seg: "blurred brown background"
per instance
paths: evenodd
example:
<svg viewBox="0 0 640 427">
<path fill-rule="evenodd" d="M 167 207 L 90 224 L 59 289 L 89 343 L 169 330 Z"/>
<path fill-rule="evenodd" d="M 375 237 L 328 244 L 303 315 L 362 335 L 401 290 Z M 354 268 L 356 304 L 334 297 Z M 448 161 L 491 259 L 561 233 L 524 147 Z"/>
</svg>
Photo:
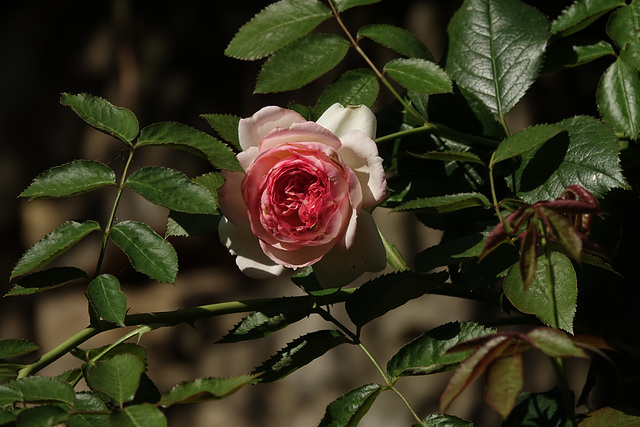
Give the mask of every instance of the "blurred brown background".
<svg viewBox="0 0 640 427">
<path fill-rule="evenodd" d="M 5 279 L 24 250 L 67 219 L 95 219 L 105 224 L 116 191 L 111 188 L 69 199 L 27 202 L 16 197 L 38 173 L 76 158 L 98 159 L 120 173 L 126 153 L 117 141 L 90 128 L 69 109 L 59 104 L 60 92 L 88 92 L 135 111 L 142 126 L 161 121 L 178 121 L 207 132 L 212 132 L 200 113 L 229 113 L 247 117 L 266 104 L 286 105 L 292 100 L 312 104 L 337 71 L 299 91 L 274 95 L 251 95 L 259 65 L 226 58 L 222 52 L 239 27 L 270 2 L 226 0 L 168 2 L 140 0 L 84 1 L 50 1 L 3 2 L 0 8 L 0 200 L 0 236 L 0 272 Z M 279 383 L 247 387 L 225 401 L 173 407 L 166 412 L 171 426 L 297 427 L 317 425 L 330 401 L 358 385 L 381 381 L 376 371 L 357 349 L 341 347 Z M 170 239 L 177 249 L 181 268 L 175 286 L 151 283 L 131 268 L 115 246 L 108 253 L 104 270 L 119 277 L 133 312 L 157 311 L 230 300 L 298 294 L 297 289 L 286 279 L 261 282 L 245 279 L 214 235 Z M 260 341 L 231 345 L 212 345 L 243 316 L 237 315 L 196 322 L 196 330 L 187 325 L 151 332 L 140 341 L 149 351 L 149 374 L 163 393 L 178 382 L 205 376 L 230 376 L 248 372 L 289 341 L 308 331 L 328 327 L 322 320 L 314 317 Z M 77 284 L 38 295 L 0 299 L 0 338 L 30 338 L 47 351 L 86 325 L 86 299 Z M 428 329 L 449 321 L 478 318 L 480 306 L 447 298 L 429 296 L 413 302 L 366 327 L 364 341 L 382 364 L 403 344 Z M 385 1 L 372 7 L 352 9 L 343 15 L 354 33 L 361 24 L 388 23 L 410 28 L 440 58 L 444 49 L 446 24 L 461 2 L 448 0 Z M 437 242 L 438 234 L 418 225 L 411 216 L 376 214 L 389 239 L 395 241 L 410 261 L 417 251 Z M 448 376 L 442 375 L 431 378 L 408 378 L 398 384 L 419 414 L 425 415 L 435 410 Z M 133 169 L 148 165 L 159 165 L 181 169 L 191 176 L 208 171 L 207 164 L 192 156 L 160 147 L 137 152 Z M 394 394 L 383 394 L 361 425 L 390 427 L 411 425 L 412 419 Z M 132 194 L 125 195 L 117 218 L 143 220 L 163 235 L 167 212 Z M 500 419 L 481 402 L 478 384 L 451 408 L 453 413 L 481 421 L 478 425 L 495 425 Z M 75 265 L 93 273 L 99 249 L 98 236 L 93 236 L 56 261 L 57 265 Z M 585 84 L 585 102 L 565 99 L 567 105 L 592 105 L 598 72 L 568 84 Z M 547 366 L 525 384 L 528 390 L 543 391 L 553 386 L 551 369 Z M 525 127 L 535 114 L 526 101 L 509 118 L 514 129 Z M 44 374 L 55 375 L 77 364 L 68 356 L 44 370 Z M 388 50 L 366 45 L 379 65 L 393 56 Z M 99 336 L 84 346 L 99 346 L 122 335 L 120 330 Z M 342 65 L 347 68 L 363 65 L 353 51 Z M 584 379 L 584 366 L 576 365 L 577 385 Z M 541 88 L 542 96 L 559 84 L 557 80 Z M 333 21 L 322 25 L 324 31 L 335 31 Z M 553 17 L 562 7 L 553 4 L 548 11 Z M 6 279 L 0 283 L 2 295 L 10 288 Z M 390 100 L 383 92 L 378 108 Z M 554 106 L 561 112 L 565 105 Z"/>
</svg>

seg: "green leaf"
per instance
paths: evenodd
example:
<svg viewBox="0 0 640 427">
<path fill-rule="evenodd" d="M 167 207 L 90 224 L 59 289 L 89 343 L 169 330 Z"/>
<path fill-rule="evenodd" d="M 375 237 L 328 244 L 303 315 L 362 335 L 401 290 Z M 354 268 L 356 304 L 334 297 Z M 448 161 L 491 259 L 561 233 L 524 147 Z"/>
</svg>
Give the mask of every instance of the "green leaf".
<svg viewBox="0 0 640 427">
<path fill-rule="evenodd" d="M 76 401 L 73 409 L 78 412 L 72 415 L 68 421 L 68 427 L 111 427 L 109 420 L 109 410 L 105 403 L 96 395 L 90 392 L 78 392 L 76 395 Z M 105 412 L 103 413 L 86 413 L 88 412 Z"/>
<path fill-rule="evenodd" d="M 422 154 L 408 153 L 417 158 L 431 160 L 436 160 L 448 162 L 453 161 L 475 163 L 485 165 L 485 164 L 478 156 L 474 154 L 469 152 L 459 151 L 433 151 Z"/>
<path fill-rule="evenodd" d="M 9 423 L 16 420 L 16 414 L 11 411 L 0 408 L 0 425 L 4 425 Z"/>
<path fill-rule="evenodd" d="M 76 160 L 69 163 L 49 169 L 36 177 L 26 190 L 25 189 L 18 197 L 27 197 L 31 200 L 45 198 L 65 197 L 72 196 L 88 192 L 109 185 L 116 185 L 116 180 L 115 173 L 107 166 L 97 161 L 83 160 Z"/>
<path fill-rule="evenodd" d="M 536 79 L 542 64 L 549 27 L 547 20 L 538 10 L 519 1 L 509 0 L 466 0 L 450 21 L 448 29 L 449 39 L 449 56 L 447 60 L 447 70 L 453 79 L 476 96 L 497 116 L 503 118 L 520 99 Z"/>
<path fill-rule="evenodd" d="M 6 383 L 0 387 L 0 406 L 4 406 L 18 402 L 25 403 L 50 401 L 51 402 L 59 402 L 71 405 L 75 402 L 75 395 L 73 390 L 70 385 L 63 381 L 56 378 L 37 376 L 32 376 L 19 379 Z"/>
<path fill-rule="evenodd" d="M 377 97 L 379 92 L 379 84 L 376 76 L 371 70 L 365 69 L 354 69 L 346 72 L 330 85 L 327 88 L 318 99 L 315 108 L 322 111 L 325 110 L 335 103 L 339 103 L 343 105 L 366 105 L 371 108 Z"/>
<path fill-rule="evenodd" d="M 242 171 L 234 153 L 227 145 L 210 135 L 180 123 L 174 122 L 163 122 L 150 125 L 142 129 L 136 146 L 167 146 L 189 152 L 206 159 L 214 166 L 223 169 L 234 171 Z"/>
<path fill-rule="evenodd" d="M 93 127 L 100 131 L 113 136 L 130 145 L 138 134 L 139 126 L 136 116 L 128 109 L 114 106 L 104 99 L 85 93 L 75 95 L 63 93 L 61 97 L 61 104 L 70 107 L 86 122 Z"/>
<path fill-rule="evenodd" d="M 514 190 L 519 198 L 531 204 L 541 200 L 552 200 L 558 197 L 568 185 L 580 184 L 596 198 L 600 198 L 613 188 L 628 188 L 619 163 L 619 144 L 612 130 L 594 118 L 579 116 L 557 123 L 567 130 L 541 146 L 527 152 L 522 155 L 520 164 L 513 175 Z"/>
<path fill-rule="evenodd" d="M 405 88 L 411 90 L 421 93 L 431 94 L 444 93 L 451 93 L 453 90 L 451 79 L 446 72 L 433 62 L 417 58 L 399 58 L 389 62 L 384 66 L 384 70 L 392 78 Z"/>
<path fill-rule="evenodd" d="M 342 61 L 350 47 L 350 43 L 340 36 L 328 34 L 312 34 L 294 42 L 272 55 L 264 64 L 258 76 L 254 93 L 265 93 L 286 91 L 297 89 L 318 78 L 333 68 Z"/>
<path fill-rule="evenodd" d="M 34 351 L 40 348 L 39 346 L 29 341 L 22 339 L 5 339 L 0 341 L 0 359 L 20 356 Z"/>
<path fill-rule="evenodd" d="M 271 333 L 279 330 L 308 316 L 312 309 L 314 304 L 311 299 L 305 300 L 287 298 L 285 297 L 270 302 L 263 306 L 260 310 L 253 313 L 246 317 L 227 334 L 216 343 L 229 343 L 247 340 L 263 338 Z"/>
<path fill-rule="evenodd" d="M 28 295 L 38 293 L 64 285 L 72 281 L 80 279 L 87 279 L 87 275 L 83 270 L 73 267 L 55 267 L 45 270 L 36 272 L 19 278 L 14 282 L 14 287 L 4 296 Z"/>
<path fill-rule="evenodd" d="M 87 296 L 93 307 L 101 318 L 107 321 L 118 325 L 124 327 L 124 319 L 126 314 L 127 304 L 126 296 L 120 291 L 120 284 L 117 278 L 109 274 L 101 274 L 89 283 L 87 292 Z"/>
<path fill-rule="evenodd" d="M 414 278 L 408 270 L 384 275 L 363 284 L 348 298 L 345 304 L 345 308 L 349 317 L 356 326 L 360 327 L 411 300 L 419 297 L 442 285 L 441 277 L 434 275 L 426 276 L 420 279 Z"/>
<path fill-rule="evenodd" d="M 171 211 L 169 214 L 167 228 L 165 235 L 165 239 L 171 236 L 179 236 L 186 237 L 192 235 L 218 231 L 219 216 L 203 214 L 191 214 L 180 212 Z"/>
<path fill-rule="evenodd" d="M 327 407 L 324 415 L 318 427 L 355 427 L 370 408 L 377 397 L 383 389 L 379 384 L 367 384 L 354 389 L 330 403 Z"/>
<path fill-rule="evenodd" d="M 121 407 L 126 402 L 131 401 L 134 397 L 140 381 L 140 377 L 144 370 L 144 363 L 137 356 L 129 354 L 119 354 L 110 359 L 87 365 L 85 376 L 89 386 L 93 391 L 103 393 L 109 397 L 116 405 Z"/>
<path fill-rule="evenodd" d="M 177 274 L 178 268 L 177 255 L 171 244 L 157 234 L 147 225 L 143 223 L 131 221 L 124 221 L 115 225 L 111 231 L 111 238 L 123 251 L 129 258 L 134 269 L 160 282 L 173 283 Z"/>
<path fill-rule="evenodd" d="M 266 361 L 260 366 L 254 370 L 254 374 L 260 374 L 256 381 L 259 382 L 272 382 L 280 379 L 292 373 L 311 362 L 336 346 L 350 342 L 343 334 L 336 330 L 321 330 L 306 334 L 294 340 L 288 344 L 276 354 Z"/>
<path fill-rule="evenodd" d="M 522 312 L 535 315 L 548 325 L 553 326 L 555 317 L 547 278 L 547 263 L 545 255 L 538 257 L 535 279 L 527 291 L 524 290 L 520 270 L 516 264 L 508 272 L 503 285 L 505 294 L 515 307 Z M 553 274 L 555 282 L 554 291 L 557 307 L 558 327 L 573 334 L 573 319 L 575 314 L 577 299 L 577 278 L 571 262 L 566 256 L 556 252 L 552 252 L 551 261 L 553 268 Z"/>
<path fill-rule="evenodd" d="M 359 39 L 366 37 L 403 55 L 409 57 L 419 58 L 434 62 L 434 58 L 426 46 L 411 32 L 403 28 L 398 27 L 391 25 L 375 24 L 364 26 L 358 30 L 357 37 Z"/>
<path fill-rule="evenodd" d="M 203 114 L 202 117 L 206 119 L 211 126 L 218 134 L 221 138 L 228 142 L 232 143 L 235 148 L 239 150 L 241 149 L 239 142 L 238 129 L 239 122 L 241 118 L 237 116 L 228 114 Z"/>
<path fill-rule="evenodd" d="M 110 417 L 110 422 L 113 427 L 167 427 L 167 421 L 163 413 L 153 405 L 148 403 L 132 406 L 113 411 Z"/>
<path fill-rule="evenodd" d="M 97 222 L 89 220 L 84 222 L 68 221 L 64 223 L 51 232 L 25 252 L 12 271 L 10 279 L 22 275 L 47 264 L 62 254 L 85 237 L 92 232 L 100 229 L 100 225 Z"/>
<path fill-rule="evenodd" d="M 549 427 L 568 427 L 572 425 L 566 414 L 561 391 L 554 389 L 543 393 L 532 393 L 526 392 L 520 394 L 515 407 L 504 422 L 502 427 L 542 426 Z"/>
<path fill-rule="evenodd" d="M 20 427 L 51 427 L 58 426 L 69 418 L 69 414 L 61 407 L 52 405 L 43 405 L 41 406 L 27 408 L 21 411 L 18 415 L 16 421 L 16 425 Z"/>
<path fill-rule="evenodd" d="M 307 34 L 322 22 L 331 17 L 331 11 L 319 1 L 313 0 L 282 0 L 267 7 L 256 15 L 248 22 L 240 28 L 225 50 L 225 55 L 246 60 L 255 60 L 270 55 L 294 41 Z"/>
<path fill-rule="evenodd" d="M 443 372 L 453 369 L 469 355 L 471 351 L 447 353 L 449 349 L 460 343 L 494 333 L 497 331 L 471 322 L 452 322 L 434 328 L 402 347 L 389 361 L 386 368 L 387 372 L 391 378 L 397 378 L 403 376 L 424 375 Z"/>
<path fill-rule="evenodd" d="M 607 24 L 607 33 L 615 43 L 621 49 L 620 58 L 626 62 L 632 65 L 637 69 L 640 69 L 640 2 L 636 1 L 632 1 L 629 5 L 621 7 L 612 14 Z"/>
<path fill-rule="evenodd" d="M 581 258 L 582 242 L 582 236 L 576 229 L 574 225 L 568 217 L 548 207 L 543 206 L 538 209 L 546 218 L 552 229 L 554 235 L 560 244 L 569 256 L 579 262 Z"/>
<path fill-rule="evenodd" d="M 88 362 L 94 359 L 100 355 L 100 359 L 102 361 L 111 359 L 116 356 L 124 354 L 133 355 L 137 357 L 146 364 L 147 354 L 147 350 L 143 347 L 137 344 L 128 342 L 118 344 L 114 348 L 109 345 L 105 345 L 100 347 L 84 350 L 77 348 L 72 351 L 73 355 L 83 361 Z M 103 352 L 108 349 L 106 353 Z"/>
<path fill-rule="evenodd" d="M 562 36 L 570 35 L 587 27 L 601 16 L 613 9 L 617 7 L 625 4 L 624 0 L 576 0 L 568 7 L 552 22 L 551 27 L 552 34 L 559 34 Z"/>
<path fill-rule="evenodd" d="M 530 127 L 516 133 L 503 140 L 495 151 L 490 167 L 500 162 L 522 154 L 532 149 L 541 145 L 564 130 L 559 125 L 547 125 L 543 124 Z"/>
<path fill-rule="evenodd" d="M 640 425 L 640 413 L 635 409 L 630 408 L 622 409 L 608 407 L 604 407 L 587 413 L 587 417 L 580 422 L 580 427 L 598 427 L 602 426 L 613 427 Z"/>
<path fill-rule="evenodd" d="M 603 40 L 581 38 L 576 40 L 570 38 L 568 39 L 560 39 L 549 46 L 546 51 L 544 67 L 545 71 L 561 68 L 569 68 L 583 65 L 602 57 L 610 55 L 615 57 L 615 52 L 611 44 Z"/>
<path fill-rule="evenodd" d="M 640 77 L 637 69 L 618 58 L 604 73 L 598 85 L 596 96 L 599 111 L 605 123 L 632 139 L 637 139 L 640 129 Z"/>
<path fill-rule="evenodd" d="M 407 212 L 438 213 L 451 212 L 463 209 L 480 206 L 481 207 L 486 207 L 491 205 L 490 201 L 481 193 L 474 192 L 472 193 L 465 193 L 423 198 L 412 200 L 398 206 L 393 209 L 394 212 Z"/>
<path fill-rule="evenodd" d="M 579 357 L 584 358 L 588 357 L 582 349 L 574 344 L 570 337 L 561 331 L 553 328 L 540 327 L 528 332 L 527 335 L 536 348 L 549 357 Z"/>
<path fill-rule="evenodd" d="M 484 397 L 486 402 L 500 414 L 505 419 L 516 404 L 516 400 L 522 389 L 523 383 L 523 363 L 522 354 L 518 353 L 511 356 L 499 358 L 492 362 L 487 369 L 486 375 Z"/>
<path fill-rule="evenodd" d="M 419 253 L 416 257 L 415 262 L 417 272 L 422 273 L 427 272 L 437 267 L 453 264 L 459 264 L 479 257 L 483 250 L 488 233 L 481 234 L 471 234 L 458 238 L 442 242 L 437 245 L 432 246 Z"/>
<path fill-rule="evenodd" d="M 473 423 L 469 421 L 462 419 L 452 415 L 439 413 L 434 413 L 426 417 L 423 421 L 423 426 L 416 424 L 413 425 L 413 427 L 473 427 Z"/>
<path fill-rule="evenodd" d="M 353 7 L 366 5 L 373 4 L 380 2 L 382 0 L 334 0 L 334 3 L 338 11 L 341 12 L 348 9 Z"/>
<path fill-rule="evenodd" d="M 217 201 L 211 192 L 203 186 L 192 181 L 181 172 L 171 169 L 159 167 L 146 167 L 132 173 L 126 180 L 126 186 L 132 189 L 153 203 L 176 211 L 190 213 L 217 214 Z"/>
<path fill-rule="evenodd" d="M 178 384 L 161 398 L 160 405 L 165 408 L 175 404 L 195 403 L 210 400 L 214 400 L 226 398 L 251 382 L 256 378 L 256 375 L 240 375 L 229 378 L 203 378 L 188 382 Z"/>
</svg>

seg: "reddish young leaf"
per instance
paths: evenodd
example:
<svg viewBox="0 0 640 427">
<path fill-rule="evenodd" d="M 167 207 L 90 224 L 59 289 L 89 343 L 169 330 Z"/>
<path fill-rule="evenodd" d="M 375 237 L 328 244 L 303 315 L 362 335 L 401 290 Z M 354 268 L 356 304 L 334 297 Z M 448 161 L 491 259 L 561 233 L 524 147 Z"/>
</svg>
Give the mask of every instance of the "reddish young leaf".
<svg viewBox="0 0 640 427">
<path fill-rule="evenodd" d="M 519 264 L 525 292 L 529 287 L 533 281 L 536 275 L 537 263 L 537 238 L 538 233 L 536 221 L 531 221 L 528 226 L 521 244 Z"/>
<path fill-rule="evenodd" d="M 516 233 L 522 226 L 533 215 L 534 211 L 530 209 L 530 205 L 516 211 L 508 215 L 503 221 L 498 224 L 486 239 L 484 248 L 478 259 L 481 260 L 492 251 L 501 244 L 508 241 L 508 236 Z"/>
<path fill-rule="evenodd" d="M 487 403 L 505 418 L 506 418 L 515 405 L 517 397 L 522 389 L 523 383 L 523 362 L 521 353 L 517 352 L 514 355 L 506 357 L 500 357 L 490 364 L 485 375 L 485 385 L 484 398 Z"/>
<path fill-rule="evenodd" d="M 529 332 L 527 336 L 535 347 L 548 356 L 553 357 L 587 357 L 583 350 L 576 346 L 568 335 L 557 329 L 546 327 L 539 327 Z"/>
<path fill-rule="evenodd" d="M 496 335 L 479 348 L 460 364 L 454 373 L 440 399 L 440 411 L 444 413 L 451 403 L 460 393 L 480 375 L 484 372 L 491 363 L 497 358 L 501 356 L 505 349 L 511 345 L 512 341 L 509 336 L 504 334 L 500 335 Z"/>
<path fill-rule="evenodd" d="M 554 236 L 572 258 L 579 261 L 582 248 L 582 238 L 579 232 L 574 227 L 569 218 L 548 207 L 541 206 L 537 208 L 540 215 L 545 222 L 551 226 L 551 230 Z"/>
</svg>

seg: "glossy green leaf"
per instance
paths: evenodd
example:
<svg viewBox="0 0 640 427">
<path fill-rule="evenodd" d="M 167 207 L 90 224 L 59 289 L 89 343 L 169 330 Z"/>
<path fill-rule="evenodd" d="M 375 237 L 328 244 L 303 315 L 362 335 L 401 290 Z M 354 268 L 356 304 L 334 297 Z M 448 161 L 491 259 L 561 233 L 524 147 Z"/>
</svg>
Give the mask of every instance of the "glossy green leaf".
<svg viewBox="0 0 640 427">
<path fill-rule="evenodd" d="M 529 425 L 534 426 L 557 427 L 570 427 L 572 424 L 568 418 L 564 407 L 562 394 L 559 390 L 554 389 L 550 391 L 542 393 L 531 393 L 527 392 L 521 393 L 517 400 L 516 405 L 502 425 L 505 427 L 520 427 Z"/>
<path fill-rule="evenodd" d="M 620 58 L 626 62 L 632 65 L 637 69 L 640 69 L 640 2 L 634 0 L 628 5 L 621 7 L 612 14 L 607 25 L 607 33 L 620 49 Z"/>
<path fill-rule="evenodd" d="M 470 234 L 456 239 L 448 240 L 427 248 L 418 254 L 415 259 L 416 271 L 422 273 L 427 272 L 437 267 L 453 264 L 459 264 L 466 261 L 478 258 L 483 251 L 487 234 L 481 234 Z"/>
<path fill-rule="evenodd" d="M 251 382 L 256 378 L 256 375 L 239 375 L 239 376 L 228 378 L 201 378 L 194 381 L 186 382 L 178 384 L 161 398 L 160 405 L 164 407 L 168 407 L 174 404 L 178 404 L 193 403 L 226 398 Z"/>
<path fill-rule="evenodd" d="M 126 296 L 120 291 L 120 284 L 117 278 L 109 274 L 101 274 L 88 284 L 87 296 L 93 307 L 101 318 L 109 322 L 113 322 L 119 326 L 124 326 L 124 319 L 126 314 L 127 304 Z"/>
<path fill-rule="evenodd" d="M 367 282 L 361 286 L 346 300 L 345 307 L 347 313 L 354 324 L 360 327 L 411 300 L 419 297 L 442 285 L 443 277 L 436 275 L 425 276 L 420 279 L 414 278 L 408 270 L 384 275 Z"/>
<path fill-rule="evenodd" d="M 335 347 L 342 344 L 350 342 L 343 334 L 336 330 L 320 330 L 309 333 L 297 338 L 288 344 L 276 354 L 254 370 L 254 374 L 259 374 L 256 382 L 272 382 L 280 379 L 292 373 L 316 359 Z"/>
<path fill-rule="evenodd" d="M 499 413 L 505 419 L 516 404 L 516 400 L 522 389 L 523 383 L 523 365 L 522 354 L 518 353 L 511 356 L 499 358 L 492 362 L 487 369 L 485 380 L 485 386 L 484 397 L 485 401 Z"/>
<path fill-rule="evenodd" d="M 493 329 L 469 322 L 452 322 L 434 328 L 402 347 L 389 361 L 386 368 L 387 372 L 391 378 L 414 375 L 425 375 L 452 370 L 472 352 L 470 351 L 446 353 L 449 349 L 460 343 L 497 332 Z"/>
<path fill-rule="evenodd" d="M 640 412 L 629 408 L 621 409 L 609 407 L 604 407 L 587 413 L 587 417 L 580 422 L 580 427 L 599 427 L 603 426 L 612 427 L 620 427 L 624 426 L 629 427 L 640 425 Z"/>
<path fill-rule="evenodd" d="M 426 94 L 451 93 L 453 90 L 451 79 L 446 72 L 433 62 L 417 58 L 400 58 L 388 62 L 384 67 L 384 71 L 392 78 L 401 85 L 407 89 Z"/>
<path fill-rule="evenodd" d="M 218 230 L 219 216 L 204 214 L 193 214 L 171 211 L 168 218 L 167 229 L 165 234 L 165 238 L 172 236 L 180 236 L 185 237 L 197 234 L 215 232 Z"/>
<path fill-rule="evenodd" d="M 134 397 L 140 381 L 140 377 L 145 368 L 143 363 L 137 356 L 129 354 L 120 354 L 104 361 L 100 361 L 93 365 L 88 365 L 86 369 L 85 377 L 92 391 L 103 393 L 109 397 L 116 405 L 121 407 L 126 402 L 131 401 Z"/>
<path fill-rule="evenodd" d="M 540 327 L 528 332 L 527 335 L 535 347 L 546 355 L 552 357 L 577 357 L 586 358 L 587 356 L 583 350 L 574 344 L 570 337 L 563 332 L 552 328 Z"/>
<path fill-rule="evenodd" d="M 163 413 L 153 405 L 148 403 L 139 405 L 129 406 L 123 409 L 115 410 L 110 417 L 110 422 L 113 427 L 167 427 L 167 421 Z"/>
<path fill-rule="evenodd" d="M 18 415 L 16 419 L 16 425 L 20 427 L 51 427 L 58 426 L 69 418 L 69 414 L 62 407 L 51 405 L 43 405 L 24 409 Z"/>
<path fill-rule="evenodd" d="M 439 413 L 433 413 L 426 417 L 423 421 L 423 425 L 415 424 L 411 427 L 473 427 L 473 423 L 471 422 L 452 415 Z"/>
<path fill-rule="evenodd" d="M 308 316 L 312 310 L 314 303 L 311 299 L 305 300 L 287 298 L 285 297 L 266 304 L 260 310 L 253 313 L 246 317 L 227 334 L 217 342 L 220 343 L 229 343 L 247 340 L 262 338 L 273 332 L 277 331 Z"/>
<path fill-rule="evenodd" d="M 235 171 L 241 171 L 242 169 L 237 161 L 235 154 L 227 145 L 210 135 L 180 123 L 174 122 L 163 122 L 150 125 L 142 129 L 138 141 L 137 146 L 166 146 L 190 152 L 206 159 L 214 166 L 223 169 Z"/>
<path fill-rule="evenodd" d="M 353 427 L 357 426 L 361 419 L 368 411 L 377 397 L 383 389 L 379 384 L 367 384 L 354 389 L 330 403 L 327 407 L 324 416 L 317 427 Z"/>
<path fill-rule="evenodd" d="M 404 212 L 408 211 L 412 212 L 437 213 L 451 212 L 472 207 L 485 207 L 490 206 L 490 201 L 483 194 L 474 192 L 475 193 L 465 193 L 423 198 L 412 200 L 401 205 L 393 209 L 393 211 L 400 212 Z"/>
<path fill-rule="evenodd" d="M 426 46 L 412 33 L 405 29 L 391 25 L 379 24 L 365 26 L 359 29 L 357 35 L 357 39 L 368 38 L 405 56 L 424 59 L 433 62 L 434 58 Z"/>
<path fill-rule="evenodd" d="M 65 403 L 71 405 L 75 402 L 75 395 L 73 390 L 70 385 L 63 381 L 56 378 L 37 376 L 32 376 L 19 379 L 6 383 L 0 387 L 0 406 L 20 402 L 24 403 L 49 401 Z"/>
<path fill-rule="evenodd" d="M 452 161 L 475 163 L 485 165 L 485 163 L 475 154 L 469 152 L 457 151 L 435 151 L 422 154 L 418 154 L 410 153 L 413 157 L 429 160 L 438 160 L 447 162 Z"/>
<path fill-rule="evenodd" d="M 173 283 L 177 274 L 178 268 L 177 255 L 171 244 L 153 231 L 149 226 L 143 223 L 131 221 L 124 221 L 115 225 L 111 231 L 111 237 L 115 243 L 119 246 L 128 257 L 134 269 L 160 282 Z"/>
<path fill-rule="evenodd" d="M 0 359 L 20 356 L 34 351 L 40 348 L 39 346 L 29 341 L 22 339 L 5 339 L 0 341 Z"/>
<path fill-rule="evenodd" d="M 323 111 L 335 103 L 339 103 L 345 106 L 352 105 L 366 105 L 371 108 L 377 97 L 379 92 L 379 85 L 377 77 L 371 70 L 365 69 L 354 69 L 346 72 L 330 85 L 327 88 L 318 99 L 316 105 L 316 109 Z"/>
<path fill-rule="evenodd" d="M 605 123 L 632 139 L 637 139 L 640 129 L 640 77 L 637 69 L 618 58 L 604 73 L 598 85 L 596 96 L 599 111 Z"/>
<path fill-rule="evenodd" d="M 113 136 L 130 145 L 138 134 L 139 126 L 136 116 L 128 109 L 114 106 L 104 99 L 85 93 L 75 95 L 63 93 L 61 97 L 61 104 L 70 107 L 85 121 L 90 125 L 100 131 Z"/>
<path fill-rule="evenodd" d="M 625 4 L 624 0 L 576 0 L 569 6 L 552 22 L 551 27 L 552 34 L 558 34 L 565 36 L 572 34 L 585 28 L 606 13 L 615 8 Z"/>
<path fill-rule="evenodd" d="M 538 76 L 543 60 L 544 51 L 548 35 L 549 25 L 545 17 L 536 9 L 519 1 L 509 0 L 466 0 L 450 21 L 448 29 L 449 39 L 449 56 L 447 60 L 447 70 L 453 79 L 476 96 L 498 117 L 504 117 L 521 98 Z"/>
<path fill-rule="evenodd" d="M 69 163 L 49 169 L 36 177 L 30 185 L 20 195 L 20 197 L 27 197 L 31 200 L 44 198 L 65 197 L 72 196 L 84 193 L 109 185 L 116 185 L 116 180 L 115 173 L 107 166 L 100 162 L 88 160 L 75 160 Z"/>
<path fill-rule="evenodd" d="M 217 214 L 217 202 L 212 193 L 205 187 L 192 181 L 180 171 L 159 167 L 145 167 L 131 174 L 126 181 L 126 186 L 132 189 L 153 203 L 176 211 L 190 213 Z"/>
<path fill-rule="evenodd" d="M 240 28 L 225 50 L 225 55 L 246 60 L 253 60 L 262 58 L 275 52 L 308 33 L 322 22 L 331 17 L 331 11 L 319 1 L 313 0 L 281 0 L 265 8 Z"/>
<path fill-rule="evenodd" d="M 380 2 L 382 0 L 334 0 L 334 3 L 338 11 L 342 12 L 343 11 L 353 7 L 366 5 L 373 4 Z"/>
<path fill-rule="evenodd" d="M 615 52 L 613 46 L 604 40 L 582 38 L 575 40 L 572 37 L 567 39 L 561 39 L 555 42 L 548 47 L 545 57 L 544 70 L 551 70 L 561 68 L 568 68 L 580 66 L 605 56 L 615 56 Z"/>
<path fill-rule="evenodd" d="M 67 221 L 52 231 L 26 251 L 15 266 L 11 273 L 10 280 L 47 264 L 62 254 L 92 232 L 100 229 L 100 225 L 96 222 L 90 220 L 85 222 Z"/>
<path fill-rule="evenodd" d="M 619 163 L 619 144 L 612 130 L 597 120 L 589 117 L 579 116 L 561 121 L 558 125 L 567 130 L 541 146 L 527 152 L 522 155 L 520 164 L 514 174 L 514 189 L 518 197 L 526 202 L 533 203 L 542 200 L 552 200 L 558 197 L 567 186 L 578 183 L 597 198 L 601 197 L 613 188 L 628 188 Z"/>
<path fill-rule="evenodd" d="M 20 277 L 14 281 L 14 285 L 10 291 L 5 296 L 29 295 L 41 292 L 61 286 L 73 281 L 81 279 L 87 279 L 87 275 L 83 270 L 73 267 L 56 267 L 33 273 Z"/>
<path fill-rule="evenodd" d="M 541 145 L 564 130 L 558 125 L 547 125 L 543 124 L 530 127 L 516 133 L 502 141 L 496 150 L 492 160 L 491 166 L 508 159 L 522 154 Z"/>
<path fill-rule="evenodd" d="M 553 325 L 555 317 L 547 277 L 547 263 L 545 255 L 538 257 L 535 278 L 528 290 L 524 290 L 521 274 L 517 265 L 511 268 L 508 272 L 503 285 L 505 294 L 515 307 L 522 312 L 535 315 L 548 325 Z M 553 267 L 553 274 L 555 282 L 554 291 L 557 308 L 557 315 L 560 329 L 573 333 L 573 319 L 576 311 L 577 295 L 577 278 L 571 262 L 566 256 L 556 252 L 552 252 L 551 260 Z"/>
<path fill-rule="evenodd" d="M 240 150 L 241 148 L 239 143 L 238 128 L 240 117 L 228 114 L 203 114 L 202 117 L 204 117 L 221 138 L 228 142 L 232 143 L 234 147 Z"/>
<path fill-rule="evenodd" d="M 254 93 L 266 93 L 293 90 L 301 87 L 323 75 L 342 61 L 348 51 L 350 46 L 349 42 L 340 36 L 329 34 L 312 34 L 294 42 L 272 55 L 264 64 L 258 76 Z"/>
<path fill-rule="evenodd" d="M 482 346 L 476 350 L 460 364 L 454 373 L 440 399 L 440 411 L 444 413 L 453 400 L 463 391 L 495 361 L 512 342 L 507 336 L 501 335 L 496 335 L 484 342 Z"/>
<path fill-rule="evenodd" d="M 68 427 L 111 427 L 109 420 L 109 410 L 105 403 L 96 395 L 90 392 L 78 392 L 76 395 L 76 399 L 74 409 L 77 413 L 73 414 L 69 419 L 67 423 Z M 96 412 L 105 412 L 103 413 L 94 413 Z"/>
</svg>

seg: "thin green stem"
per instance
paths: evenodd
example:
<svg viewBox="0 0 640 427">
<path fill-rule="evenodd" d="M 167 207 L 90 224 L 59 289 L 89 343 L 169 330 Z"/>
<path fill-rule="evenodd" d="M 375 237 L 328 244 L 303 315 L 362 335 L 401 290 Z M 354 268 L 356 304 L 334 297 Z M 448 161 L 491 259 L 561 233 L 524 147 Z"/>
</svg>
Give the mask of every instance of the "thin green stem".
<svg viewBox="0 0 640 427">
<path fill-rule="evenodd" d="M 129 153 L 129 155 L 124 168 L 118 188 L 116 196 L 108 222 L 104 232 L 103 240 L 101 249 L 94 276 L 99 276 L 106 251 L 110 233 L 114 223 L 118 206 L 124 189 L 128 171 L 132 160 L 135 149 L 131 146 Z"/>
<path fill-rule="evenodd" d="M 496 193 L 495 187 L 495 183 L 493 173 L 493 169 L 494 163 L 493 163 L 496 151 L 494 151 L 491 157 L 489 164 L 489 173 L 490 187 L 492 199 L 492 203 L 494 208 L 501 223 L 505 222 L 504 221 L 500 212 L 499 204 Z"/>
</svg>

